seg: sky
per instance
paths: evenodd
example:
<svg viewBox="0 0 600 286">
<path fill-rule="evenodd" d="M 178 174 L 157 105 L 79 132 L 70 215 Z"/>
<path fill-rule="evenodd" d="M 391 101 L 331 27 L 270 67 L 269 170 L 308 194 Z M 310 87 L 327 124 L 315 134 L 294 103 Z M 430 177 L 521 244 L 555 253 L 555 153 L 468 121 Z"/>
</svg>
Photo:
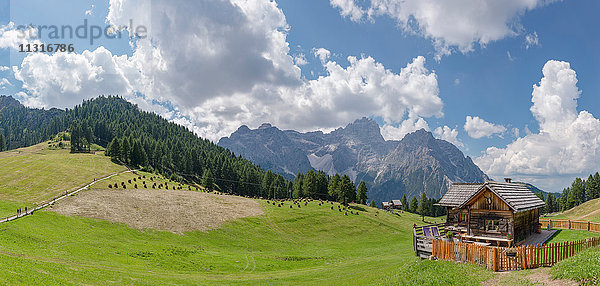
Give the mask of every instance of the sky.
<svg viewBox="0 0 600 286">
<path fill-rule="evenodd" d="M 400 140 L 407 133 L 423 128 L 454 144 L 473 160 L 487 175 L 498 180 L 507 177 L 532 183 L 548 191 L 560 191 L 574 179 L 600 170 L 600 17 L 600 1 L 489 0 L 465 1 L 457 0 L 208 0 L 186 1 L 150 0 L 54 0 L 0 0 L 0 93 L 13 96 L 27 106 L 41 108 L 72 108 L 83 100 L 103 95 L 119 95 L 147 110 L 188 127 L 200 136 L 216 142 L 242 125 L 255 128 L 266 121 L 282 129 L 328 132 L 365 116 L 377 121 L 386 140 Z M 73 52 L 20 52 L 27 45 L 71 45 Z"/>
</svg>

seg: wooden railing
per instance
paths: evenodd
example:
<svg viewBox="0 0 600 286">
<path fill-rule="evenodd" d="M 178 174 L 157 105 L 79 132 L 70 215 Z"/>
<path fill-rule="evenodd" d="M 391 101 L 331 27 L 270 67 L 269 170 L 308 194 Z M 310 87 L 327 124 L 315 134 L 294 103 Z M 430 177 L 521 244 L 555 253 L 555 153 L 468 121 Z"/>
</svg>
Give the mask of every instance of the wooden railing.
<svg viewBox="0 0 600 286">
<path fill-rule="evenodd" d="M 465 263 L 475 264 L 489 269 L 495 271 L 504 271 L 530 269 L 545 266 L 551 266 L 560 261 L 576 254 L 587 248 L 600 246 L 600 237 L 594 237 L 582 240 L 572 241 L 542 245 L 531 245 L 512 248 L 508 251 L 516 252 L 514 256 L 508 256 L 506 247 L 483 246 L 473 244 L 433 239 L 432 244 L 432 253 L 434 257 L 444 260 L 459 261 Z"/>
<path fill-rule="evenodd" d="M 547 228 L 550 224 L 550 228 L 567 229 L 584 230 L 594 232 L 600 232 L 600 223 L 587 221 L 570 220 L 552 219 L 540 219 L 540 222 L 543 228 Z"/>
<path fill-rule="evenodd" d="M 445 223 L 441 223 L 437 224 L 433 224 L 429 225 L 419 226 L 414 225 L 413 232 L 413 244 L 416 256 L 420 257 L 425 258 L 429 257 L 432 253 L 433 249 L 433 245 L 432 245 L 434 238 L 430 236 L 425 236 L 423 232 L 423 227 L 437 227 L 440 235 L 445 235 Z"/>
</svg>

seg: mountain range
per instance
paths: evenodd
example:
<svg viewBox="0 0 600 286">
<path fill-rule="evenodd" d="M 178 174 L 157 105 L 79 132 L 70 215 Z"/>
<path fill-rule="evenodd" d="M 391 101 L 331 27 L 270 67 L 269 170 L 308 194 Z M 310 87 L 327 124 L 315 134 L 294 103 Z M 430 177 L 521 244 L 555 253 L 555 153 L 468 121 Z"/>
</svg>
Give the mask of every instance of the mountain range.
<svg viewBox="0 0 600 286">
<path fill-rule="evenodd" d="M 322 170 L 331 175 L 337 173 L 349 175 L 355 182 L 365 181 L 369 188 L 368 197 L 378 202 L 401 198 L 405 194 L 408 198 L 419 195 L 424 191 L 430 198 L 440 198 L 453 182 L 482 182 L 489 178 L 473 162 L 470 157 L 466 156 L 454 145 L 446 141 L 434 138 L 433 134 L 423 129 L 408 134 L 401 140 L 384 140 L 378 124 L 373 119 L 361 118 L 343 128 L 339 128 L 329 133 L 319 131 L 303 133 L 292 130 L 282 130 L 266 122 L 256 129 L 251 129 L 244 125 L 228 137 L 221 138 L 217 145 L 227 148 L 264 168 L 291 178 L 299 172 L 303 173 L 311 169 Z"/>
</svg>

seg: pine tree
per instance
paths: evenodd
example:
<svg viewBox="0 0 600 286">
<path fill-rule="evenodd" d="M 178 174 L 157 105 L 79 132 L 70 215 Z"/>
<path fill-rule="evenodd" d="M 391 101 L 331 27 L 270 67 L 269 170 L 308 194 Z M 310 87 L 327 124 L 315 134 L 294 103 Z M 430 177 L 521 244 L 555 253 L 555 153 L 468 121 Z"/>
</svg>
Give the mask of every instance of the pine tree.
<svg viewBox="0 0 600 286">
<path fill-rule="evenodd" d="M 346 205 L 350 202 L 355 200 L 356 192 L 354 185 L 348 175 L 343 175 L 340 182 L 339 186 L 341 198 L 339 198 L 339 201 L 344 203 Z"/>
<path fill-rule="evenodd" d="M 376 207 L 376 204 L 374 200 L 371 200 L 369 206 L 372 207 Z"/>
<path fill-rule="evenodd" d="M 340 196 L 339 193 L 339 183 L 341 179 L 340 175 L 336 173 L 329 181 L 328 184 L 328 192 L 329 198 L 333 200 L 337 200 Z"/>
<path fill-rule="evenodd" d="M 366 204 L 367 198 L 367 189 L 366 185 L 364 181 L 360 181 L 357 191 L 357 196 L 356 194 L 357 199 L 357 203 L 362 204 Z"/>
<path fill-rule="evenodd" d="M 212 172 L 207 167 L 207 170 L 206 168 L 202 177 L 201 185 L 207 189 L 209 190 L 213 190 L 214 188 L 214 180 Z"/>
<path fill-rule="evenodd" d="M 589 190 L 589 194 L 590 198 L 588 199 L 595 199 L 600 197 L 600 175 L 597 171 L 593 176 L 591 174 L 587 184 L 588 182 L 587 187 Z"/>
<path fill-rule="evenodd" d="M 536 197 L 537 195 L 539 199 L 540 198 L 543 202 L 544 201 L 546 200 L 542 191 L 541 191 L 537 193 L 536 192 Z M 549 212 L 547 210 L 547 205 L 539 209 L 539 212 L 541 213 L 545 213 Z"/>
<path fill-rule="evenodd" d="M 414 196 L 411 200 L 409 208 L 409 212 L 413 213 L 417 213 L 417 211 L 418 203 L 419 203 L 417 198 L 415 197 Z"/>
<path fill-rule="evenodd" d="M 113 161 L 118 162 L 120 159 L 121 153 L 121 149 L 119 141 L 117 138 L 113 138 L 113 139 L 109 145 L 109 147 L 107 150 L 107 155 L 109 155 Z"/>
<path fill-rule="evenodd" d="M 294 181 L 293 186 L 293 195 L 292 193 L 293 198 L 300 198 L 304 196 L 303 193 L 303 182 L 304 176 L 302 173 L 298 173 Z"/>
<path fill-rule="evenodd" d="M 405 194 L 403 194 L 401 202 L 402 204 L 402 208 L 404 211 L 408 211 L 409 208 L 408 201 Z"/>
<path fill-rule="evenodd" d="M 310 197 L 314 198 L 316 197 L 317 189 L 318 189 L 317 182 L 317 176 L 314 170 L 310 169 L 306 174 L 303 180 L 303 186 L 302 190 L 305 197 Z"/>
<path fill-rule="evenodd" d="M 5 137 L 3 133 L 0 133 L 0 151 L 5 151 L 6 149 L 6 142 Z"/>
<path fill-rule="evenodd" d="M 121 143 L 121 155 L 120 157 L 123 162 L 124 163 L 128 164 L 130 159 L 131 147 L 130 143 L 127 137 L 124 137 Z"/>
<path fill-rule="evenodd" d="M 422 216 L 422 220 L 424 221 L 424 216 L 428 214 L 429 212 L 429 204 L 428 199 L 424 191 L 421 195 L 416 212 Z M 416 201 L 416 196 L 415 199 Z"/>
</svg>

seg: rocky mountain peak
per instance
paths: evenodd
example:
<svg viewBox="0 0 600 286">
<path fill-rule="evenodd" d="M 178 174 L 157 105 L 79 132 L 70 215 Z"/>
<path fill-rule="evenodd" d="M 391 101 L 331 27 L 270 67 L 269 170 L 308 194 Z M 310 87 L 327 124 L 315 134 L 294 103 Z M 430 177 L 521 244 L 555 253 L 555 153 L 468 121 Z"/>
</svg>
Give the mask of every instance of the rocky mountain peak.
<svg viewBox="0 0 600 286">
<path fill-rule="evenodd" d="M 264 123 L 262 124 L 258 127 L 259 131 L 261 129 L 266 129 L 274 127 L 269 123 Z"/>
<path fill-rule="evenodd" d="M 354 122 L 349 124 L 344 128 L 338 129 L 331 133 L 336 133 L 339 135 L 345 136 L 353 139 L 357 139 L 365 143 L 382 143 L 386 141 L 381 134 L 380 128 L 376 121 L 367 117 L 363 117 L 363 118 L 355 120 Z"/>
</svg>

